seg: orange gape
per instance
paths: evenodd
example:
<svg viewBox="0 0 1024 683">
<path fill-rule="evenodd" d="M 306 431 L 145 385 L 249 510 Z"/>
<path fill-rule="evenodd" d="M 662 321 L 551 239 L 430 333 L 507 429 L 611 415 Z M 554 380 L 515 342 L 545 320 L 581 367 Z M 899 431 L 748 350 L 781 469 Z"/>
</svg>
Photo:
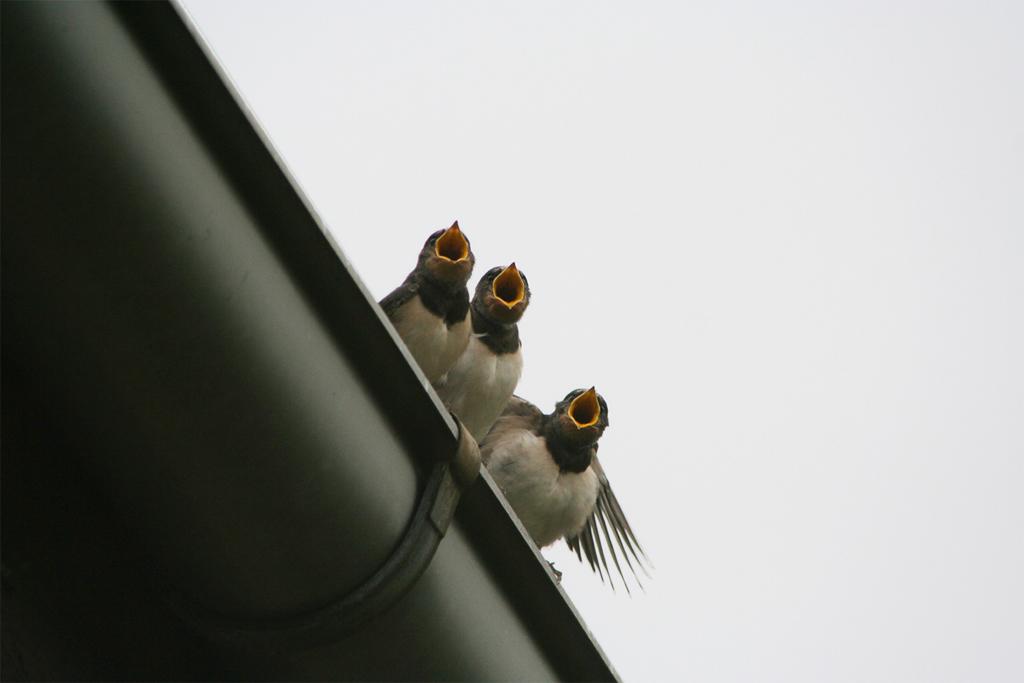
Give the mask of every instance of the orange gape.
<svg viewBox="0 0 1024 683">
<path fill-rule="evenodd" d="M 469 257 L 469 244 L 463 235 L 456 222 L 436 241 L 435 248 L 435 252 L 438 257 L 443 258 L 454 263 L 459 262 Z"/>
<path fill-rule="evenodd" d="M 494 279 L 492 289 L 494 296 L 506 306 L 511 309 L 523 300 L 525 296 L 525 284 L 514 262 Z"/>
<path fill-rule="evenodd" d="M 601 411 L 596 392 L 594 387 L 591 388 L 573 400 L 568 410 L 568 414 L 577 427 L 581 429 L 595 425 L 600 418 Z"/>
</svg>

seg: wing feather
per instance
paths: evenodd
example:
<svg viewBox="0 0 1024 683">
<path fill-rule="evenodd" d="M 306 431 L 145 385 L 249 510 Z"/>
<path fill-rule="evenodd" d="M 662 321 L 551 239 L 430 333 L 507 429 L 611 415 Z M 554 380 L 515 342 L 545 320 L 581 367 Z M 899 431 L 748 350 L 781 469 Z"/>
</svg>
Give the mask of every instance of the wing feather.
<svg viewBox="0 0 1024 683">
<path fill-rule="evenodd" d="M 380 305 L 384 311 L 388 318 L 392 318 L 397 311 L 417 294 L 418 286 L 412 275 L 409 275 L 404 282 L 386 296 L 380 301 Z"/>
<path fill-rule="evenodd" d="M 645 568 L 636 555 L 636 553 L 624 531 L 621 523 L 617 522 L 614 516 L 609 525 L 615 536 L 618 546 L 622 549 L 628 548 L 631 552 L 622 551 L 623 558 L 629 567 L 631 572 L 636 576 L 636 569 L 630 559 L 632 553 L 638 565 L 645 574 L 649 576 Z M 607 493 L 602 491 L 601 496 L 607 500 Z M 605 509 L 610 509 L 611 505 L 606 505 Z M 626 522 L 623 517 L 621 522 Z"/>
<path fill-rule="evenodd" d="M 543 416 L 543 412 L 536 406 L 530 402 L 514 394 L 509 400 L 502 412 L 502 417 L 511 416 L 528 418 L 531 420 L 539 421 Z"/>
<path fill-rule="evenodd" d="M 598 554 L 599 565 L 603 568 L 605 576 L 606 574 L 614 590 L 614 584 L 608 565 L 601 538 L 600 530 L 594 522 L 594 517 L 592 516 L 588 521 L 594 529 L 593 538 Z"/>
<path fill-rule="evenodd" d="M 624 587 L 627 593 L 630 593 L 629 587 L 624 578 L 625 575 L 620 564 L 612 537 L 612 533 L 609 530 L 609 523 L 602 507 L 598 507 L 595 511 L 595 515 L 603 532 L 605 540 L 609 553 L 619 575 L 623 580 Z M 609 572 L 609 582 L 614 591 L 615 583 Z M 621 539 L 618 538 L 618 533 L 616 530 L 615 535 L 620 549 L 622 549 Z M 626 552 L 622 550 L 623 557 L 626 557 Z"/>
</svg>

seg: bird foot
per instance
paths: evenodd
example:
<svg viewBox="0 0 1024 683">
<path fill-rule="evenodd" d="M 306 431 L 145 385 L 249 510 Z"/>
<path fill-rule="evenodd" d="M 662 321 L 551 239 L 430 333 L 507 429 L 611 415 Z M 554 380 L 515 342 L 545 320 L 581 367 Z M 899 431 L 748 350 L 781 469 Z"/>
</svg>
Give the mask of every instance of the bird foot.
<svg viewBox="0 0 1024 683">
<path fill-rule="evenodd" d="M 555 576 L 557 580 L 560 584 L 562 576 L 562 572 L 556 569 L 553 562 L 548 562 L 550 569 Z"/>
</svg>

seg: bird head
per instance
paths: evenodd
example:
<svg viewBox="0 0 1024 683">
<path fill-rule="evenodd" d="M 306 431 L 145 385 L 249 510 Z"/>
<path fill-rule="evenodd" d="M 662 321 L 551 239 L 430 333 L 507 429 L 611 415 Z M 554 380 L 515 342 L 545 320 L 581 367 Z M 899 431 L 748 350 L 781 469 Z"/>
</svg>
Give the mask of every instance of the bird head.
<svg viewBox="0 0 1024 683">
<path fill-rule="evenodd" d="M 596 392 L 595 387 L 588 389 L 576 389 L 556 404 L 554 416 L 561 441 L 572 448 L 583 448 L 595 445 L 609 424 L 607 403 L 601 395 Z"/>
<path fill-rule="evenodd" d="M 457 220 L 449 228 L 435 232 L 426 241 L 420 253 L 419 264 L 435 280 L 452 285 L 464 285 L 468 280 L 475 263 L 475 257 L 472 252 L 469 241 L 459 227 Z"/>
<path fill-rule="evenodd" d="M 524 274 L 513 263 L 506 267 L 496 267 L 489 270 L 478 283 L 474 297 L 474 307 L 488 318 L 503 324 L 511 324 L 519 321 L 529 304 L 530 294 L 528 282 Z"/>
</svg>

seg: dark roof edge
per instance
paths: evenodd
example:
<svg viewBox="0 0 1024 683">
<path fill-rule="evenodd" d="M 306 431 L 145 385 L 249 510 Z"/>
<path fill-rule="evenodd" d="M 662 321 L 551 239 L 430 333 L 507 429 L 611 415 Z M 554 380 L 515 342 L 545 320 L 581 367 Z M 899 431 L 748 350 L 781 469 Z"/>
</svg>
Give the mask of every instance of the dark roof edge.
<svg viewBox="0 0 1024 683">
<path fill-rule="evenodd" d="M 282 157 L 277 151 L 269 135 L 227 72 L 221 65 L 215 53 L 186 9 L 178 0 L 167 0 L 191 37 L 195 46 L 203 55 L 225 90 L 249 125 L 253 134 L 257 137 L 285 182 L 299 201 L 353 283 L 368 301 L 376 301 L 362 281 L 353 265 L 349 261 L 322 220 L 311 200 L 306 196 Z M 372 309 L 389 334 L 437 408 L 441 417 L 447 425 L 453 436 L 457 436 L 457 427 L 428 381 L 422 373 L 383 311 L 379 306 L 373 306 Z"/>
</svg>

